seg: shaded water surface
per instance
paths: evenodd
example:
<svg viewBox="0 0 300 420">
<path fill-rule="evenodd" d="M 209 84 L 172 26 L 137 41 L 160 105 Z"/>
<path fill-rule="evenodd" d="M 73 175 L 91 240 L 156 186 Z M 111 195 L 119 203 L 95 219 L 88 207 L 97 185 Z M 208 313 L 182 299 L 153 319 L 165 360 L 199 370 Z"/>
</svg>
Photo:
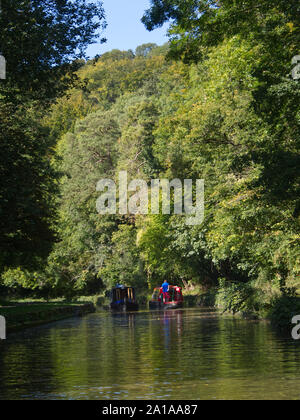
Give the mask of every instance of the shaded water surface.
<svg viewBox="0 0 300 420">
<path fill-rule="evenodd" d="M 239 320 L 232 317 L 222 317 L 213 312 L 197 309 L 187 309 L 167 312 L 141 312 L 134 314 L 97 313 L 81 319 L 71 319 L 9 335 L 7 341 L 0 341 L 0 399 L 168 399 L 300 399 L 300 344 L 289 337 L 279 336 L 268 324 Z"/>
</svg>

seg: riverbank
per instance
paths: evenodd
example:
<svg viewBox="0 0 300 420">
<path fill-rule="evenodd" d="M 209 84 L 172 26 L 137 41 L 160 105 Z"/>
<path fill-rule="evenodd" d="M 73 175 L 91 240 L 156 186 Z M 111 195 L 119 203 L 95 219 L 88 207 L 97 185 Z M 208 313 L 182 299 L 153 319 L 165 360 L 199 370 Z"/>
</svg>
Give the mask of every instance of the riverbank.
<svg viewBox="0 0 300 420">
<path fill-rule="evenodd" d="M 290 329 L 292 325 L 292 318 L 297 315 L 300 315 L 300 298 L 299 294 L 290 295 L 284 294 L 279 294 L 275 297 L 269 299 L 248 285 L 243 285 L 231 284 L 213 288 L 205 292 L 187 293 L 184 296 L 186 306 L 210 307 L 222 313 L 232 314 L 245 319 L 270 321 L 274 327 L 283 330 Z"/>
<path fill-rule="evenodd" d="M 92 302 L 72 303 L 53 302 L 45 303 L 47 302 L 17 303 L 9 302 L 6 307 L 5 304 L 0 307 L 0 315 L 4 316 L 6 320 L 6 324 L 7 332 L 11 332 L 60 320 L 72 317 L 83 316 L 87 314 L 95 312 L 96 308 Z"/>
<path fill-rule="evenodd" d="M 199 288 L 194 288 L 191 290 L 183 290 L 185 307 L 209 307 L 216 310 L 221 313 L 232 314 L 250 320 L 268 320 L 276 327 L 280 329 L 291 329 L 291 319 L 296 315 L 300 315 L 300 297 L 279 296 L 271 302 L 266 303 L 257 298 L 250 286 L 229 285 L 222 287 L 217 287 L 206 290 Z M 102 293 L 101 295 L 76 297 L 76 301 L 69 302 L 62 299 L 47 302 L 42 300 L 30 301 L 0 302 L 0 314 L 6 318 L 7 324 L 7 332 L 14 331 L 72 317 L 81 316 L 95 312 L 97 308 L 100 310 L 109 310 L 110 299 L 107 293 Z M 148 303 L 152 294 L 140 293 L 136 296 L 141 308 L 148 308 Z"/>
</svg>

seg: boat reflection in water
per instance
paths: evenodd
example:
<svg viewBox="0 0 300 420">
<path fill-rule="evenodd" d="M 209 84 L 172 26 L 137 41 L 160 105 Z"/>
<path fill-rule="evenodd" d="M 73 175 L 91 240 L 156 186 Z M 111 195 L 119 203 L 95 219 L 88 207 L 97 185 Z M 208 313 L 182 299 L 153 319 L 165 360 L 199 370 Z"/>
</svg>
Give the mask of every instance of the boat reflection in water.
<svg viewBox="0 0 300 420">
<path fill-rule="evenodd" d="M 116 287 L 112 289 L 111 294 L 111 301 L 110 306 L 112 310 L 117 311 L 138 311 L 139 307 L 137 302 L 136 299 L 135 291 L 133 287 L 127 287 L 123 285 L 117 285 Z"/>
</svg>

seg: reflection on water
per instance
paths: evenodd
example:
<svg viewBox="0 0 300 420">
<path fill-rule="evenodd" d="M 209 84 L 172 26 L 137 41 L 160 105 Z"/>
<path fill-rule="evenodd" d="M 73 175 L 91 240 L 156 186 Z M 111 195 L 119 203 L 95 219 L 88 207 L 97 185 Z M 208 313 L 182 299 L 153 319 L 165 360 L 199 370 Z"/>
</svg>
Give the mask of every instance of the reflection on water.
<svg viewBox="0 0 300 420">
<path fill-rule="evenodd" d="M 222 317 L 213 312 L 197 309 L 188 309 L 160 312 L 143 312 L 126 314 L 97 313 L 82 319 L 71 319 L 9 335 L 7 341 L 0 341 L 0 399 L 179 399 L 300 399 L 300 344 L 289 337 L 279 337 L 267 323 L 251 322 L 228 317 Z"/>
</svg>

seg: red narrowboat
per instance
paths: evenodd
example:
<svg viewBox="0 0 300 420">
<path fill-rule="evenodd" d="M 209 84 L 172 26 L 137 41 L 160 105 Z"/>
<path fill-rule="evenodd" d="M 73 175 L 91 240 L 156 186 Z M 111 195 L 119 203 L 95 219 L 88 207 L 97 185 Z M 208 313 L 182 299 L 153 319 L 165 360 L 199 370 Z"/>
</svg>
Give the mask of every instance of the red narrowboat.
<svg viewBox="0 0 300 420">
<path fill-rule="evenodd" d="M 164 310 L 171 309 L 183 308 L 183 300 L 182 289 L 177 286 L 169 286 L 169 292 L 164 296 L 162 287 L 155 288 L 152 297 L 151 301 L 149 303 L 149 309 L 162 309 Z"/>
</svg>

